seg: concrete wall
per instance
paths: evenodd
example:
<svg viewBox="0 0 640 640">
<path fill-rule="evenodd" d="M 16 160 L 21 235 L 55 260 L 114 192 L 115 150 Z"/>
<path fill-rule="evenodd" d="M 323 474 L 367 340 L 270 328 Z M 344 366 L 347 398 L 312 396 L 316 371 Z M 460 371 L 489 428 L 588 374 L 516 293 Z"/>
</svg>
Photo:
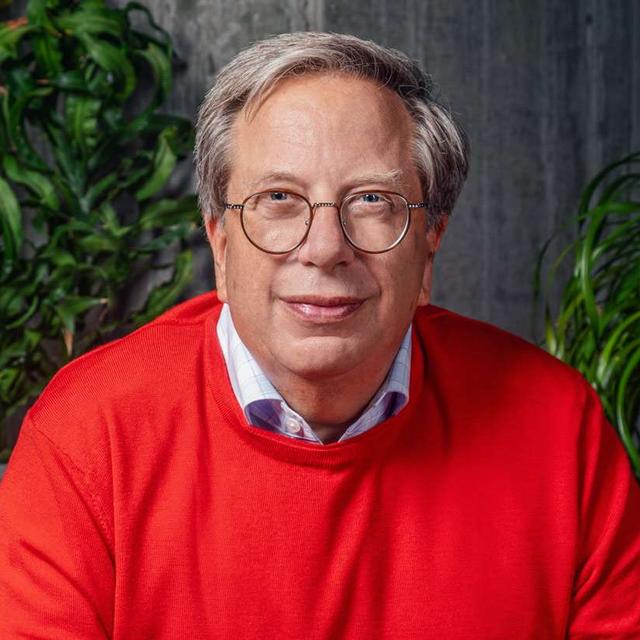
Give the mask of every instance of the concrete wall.
<svg viewBox="0 0 640 640">
<path fill-rule="evenodd" d="M 144 0 L 161 24 L 173 35 L 176 49 L 188 67 L 178 76 L 169 108 L 191 117 L 217 72 L 238 50 L 267 35 L 294 30 L 324 30 L 351 33 L 402 49 L 421 61 L 433 76 L 443 96 L 468 130 L 472 145 L 471 174 L 450 225 L 436 265 L 435 302 L 531 338 L 532 276 L 538 249 L 556 226 L 562 225 L 574 210 L 581 188 L 602 165 L 640 147 L 640 2 L 633 0 L 293 0 Z M 198 270 L 190 293 L 208 290 L 213 284 L 208 248 L 198 250 Z"/>
</svg>

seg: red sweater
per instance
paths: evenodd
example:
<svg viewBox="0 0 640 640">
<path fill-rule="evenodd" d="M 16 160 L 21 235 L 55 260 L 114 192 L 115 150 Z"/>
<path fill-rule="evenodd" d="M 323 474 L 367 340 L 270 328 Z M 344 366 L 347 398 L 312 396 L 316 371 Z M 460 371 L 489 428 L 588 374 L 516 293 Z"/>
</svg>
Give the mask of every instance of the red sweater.
<svg viewBox="0 0 640 640">
<path fill-rule="evenodd" d="M 530 345 L 495 328 L 433 307 L 418 312 L 415 322 L 409 404 L 400 414 L 356 438 L 323 446 L 296 441 L 246 425 L 230 386 L 214 330 L 220 306 L 212 293 L 179 306 L 133 334 L 80 357 L 58 373 L 28 415 L 0 489 L 0 639 L 24 638 L 145 640 L 208 639 L 461 639 L 640 638 L 640 493 L 614 429 L 604 421 L 596 396 L 577 373 Z"/>
</svg>

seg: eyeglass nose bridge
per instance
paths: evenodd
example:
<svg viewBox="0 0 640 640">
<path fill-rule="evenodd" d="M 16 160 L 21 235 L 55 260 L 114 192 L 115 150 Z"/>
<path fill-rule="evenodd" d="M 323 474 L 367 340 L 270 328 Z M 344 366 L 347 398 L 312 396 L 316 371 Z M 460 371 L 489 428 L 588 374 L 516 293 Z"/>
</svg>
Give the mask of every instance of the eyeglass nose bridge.
<svg viewBox="0 0 640 640">
<path fill-rule="evenodd" d="M 317 207 L 333 207 L 338 208 L 338 204 L 335 202 L 318 202 L 311 205 L 314 210 Z"/>
<path fill-rule="evenodd" d="M 309 220 L 305 220 L 305 226 L 309 227 L 311 223 L 313 217 L 313 213 L 315 213 L 315 209 L 320 207 L 331 208 L 335 208 L 339 211 L 340 209 L 337 202 L 323 201 L 325 202 L 317 202 L 310 205 L 311 209 L 312 216 Z M 302 241 L 301 244 L 306 240 L 306 234 L 305 237 Z"/>
</svg>

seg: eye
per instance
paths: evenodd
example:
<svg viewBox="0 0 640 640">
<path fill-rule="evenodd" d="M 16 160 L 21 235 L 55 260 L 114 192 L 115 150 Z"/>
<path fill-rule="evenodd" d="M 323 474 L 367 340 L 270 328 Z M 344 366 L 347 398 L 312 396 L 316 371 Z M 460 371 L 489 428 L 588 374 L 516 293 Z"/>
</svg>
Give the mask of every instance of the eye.
<svg viewBox="0 0 640 640">
<path fill-rule="evenodd" d="M 381 201 L 381 197 L 380 194 L 376 193 L 364 193 L 366 194 L 361 194 L 360 197 L 361 201 L 365 203 L 377 203 Z"/>
<path fill-rule="evenodd" d="M 287 200 L 289 194 L 282 192 L 272 191 L 274 192 L 269 192 L 269 194 L 270 200 L 278 202 Z"/>
</svg>

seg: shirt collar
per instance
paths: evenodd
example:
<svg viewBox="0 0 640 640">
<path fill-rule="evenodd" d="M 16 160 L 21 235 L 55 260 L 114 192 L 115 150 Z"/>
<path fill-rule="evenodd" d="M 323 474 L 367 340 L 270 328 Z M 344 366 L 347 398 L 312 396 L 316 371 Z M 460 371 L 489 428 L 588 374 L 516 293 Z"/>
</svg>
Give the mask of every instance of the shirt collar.
<svg viewBox="0 0 640 640">
<path fill-rule="evenodd" d="M 217 335 L 226 365 L 233 391 L 243 411 L 248 423 L 277 431 L 291 437 L 321 442 L 303 417 L 290 408 L 282 396 L 275 388 L 238 335 L 231 316 L 229 306 L 224 303 L 217 325 Z M 360 434 L 400 411 L 408 403 L 411 354 L 411 325 L 405 335 L 387 376 L 383 384 L 360 417 L 346 429 L 340 440 Z"/>
</svg>

